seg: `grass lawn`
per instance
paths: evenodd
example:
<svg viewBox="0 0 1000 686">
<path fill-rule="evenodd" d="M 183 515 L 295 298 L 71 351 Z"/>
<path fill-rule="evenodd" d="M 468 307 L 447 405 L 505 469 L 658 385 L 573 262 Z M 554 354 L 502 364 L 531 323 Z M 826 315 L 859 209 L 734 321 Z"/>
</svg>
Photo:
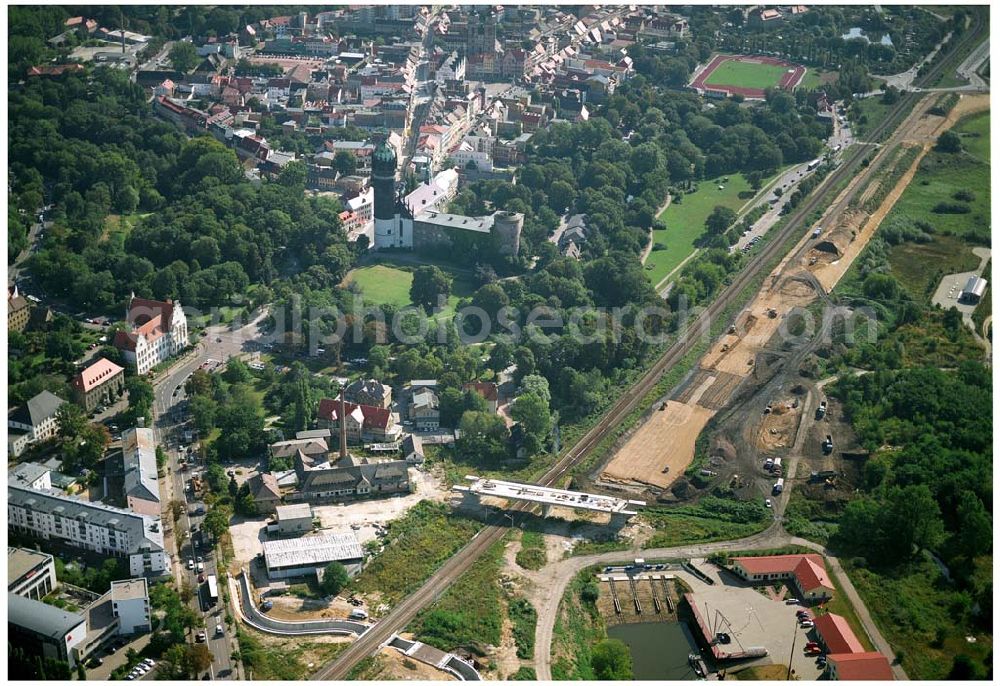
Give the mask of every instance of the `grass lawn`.
<svg viewBox="0 0 1000 686">
<path fill-rule="evenodd" d="M 859 139 L 863 138 L 867 132 L 876 127 L 887 115 L 891 110 L 893 106 L 883 104 L 881 96 L 875 96 L 856 101 L 851 107 L 851 121 L 854 134 Z"/>
<path fill-rule="evenodd" d="M 345 282 L 358 284 L 366 300 L 379 304 L 392 304 L 398 307 L 404 307 L 410 304 L 409 292 L 413 279 L 412 272 L 402 269 L 381 265 L 373 265 L 352 270 L 347 276 Z"/>
<path fill-rule="evenodd" d="M 354 269 L 346 276 L 345 283 L 356 283 L 360 287 L 365 300 L 376 305 L 390 304 L 400 308 L 411 305 L 409 293 L 413 278 L 413 269 L 408 267 L 400 267 L 378 264 Z M 452 277 L 452 291 L 448 299 L 448 305 L 439 316 L 452 316 L 460 299 L 471 296 L 476 290 L 473 282 L 464 276 L 449 272 L 446 267 L 441 268 Z"/>
<path fill-rule="evenodd" d="M 988 164 L 990 160 L 990 113 L 987 111 L 964 118 L 952 129 L 961 136 L 963 148 L 972 156 Z"/>
<path fill-rule="evenodd" d="M 768 64 L 763 64 L 740 62 L 733 60 L 727 60 L 716 68 L 704 82 L 709 86 L 738 86 L 747 88 L 764 89 L 777 86 L 786 71 L 787 67 Z"/>
<path fill-rule="evenodd" d="M 716 205 L 722 205 L 738 211 L 750 199 L 743 194 L 752 192 L 743 174 L 735 174 L 725 183 L 720 179 L 702 181 L 697 185 L 695 193 L 684 193 L 679 202 L 677 197 L 658 218 L 667 226 L 664 230 L 653 231 L 653 248 L 645 264 L 647 277 L 655 286 L 694 251 L 696 241 L 705 231 L 705 221 Z M 724 185 L 724 190 L 718 190 L 718 185 Z M 666 246 L 662 250 L 657 246 Z"/>
<path fill-rule="evenodd" d="M 813 90 L 825 84 L 830 83 L 835 81 L 837 76 L 836 72 L 822 72 L 814 68 L 808 68 L 800 83 L 797 87 L 806 90 Z"/>
</svg>

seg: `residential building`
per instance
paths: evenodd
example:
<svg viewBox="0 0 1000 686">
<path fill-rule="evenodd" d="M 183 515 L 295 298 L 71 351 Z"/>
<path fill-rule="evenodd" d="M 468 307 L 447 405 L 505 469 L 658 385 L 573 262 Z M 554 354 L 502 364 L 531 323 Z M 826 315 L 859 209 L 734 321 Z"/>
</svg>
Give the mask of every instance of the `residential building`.
<svg viewBox="0 0 1000 686">
<path fill-rule="evenodd" d="M 29 320 L 31 307 L 27 299 L 21 296 L 16 285 L 8 295 L 8 331 L 23 331 L 27 326 Z"/>
<path fill-rule="evenodd" d="M 463 390 L 470 391 L 474 391 L 486 400 L 488 406 L 490 411 L 495 414 L 498 410 L 499 404 L 499 388 L 497 384 L 493 382 L 489 382 L 475 381 L 477 382 L 468 383 L 463 386 Z"/>
<path fill-rule="evenodd" d="M 8 440 L 9 456 L 18 457 L 29 445 L 43 441 L 55 436 L 58 430 L 57 413 L 60 406 L 66 401 L 48 391 L 42 391 L 24 404 L 8 411 Z"/>
<path fill-rule="evenodd" d="M 751 583 L 769 583 L 779 580 L 791 580 L 802 597 L 806 600 L 818 601 L 832 598 L 834 590 L 833 585 L 827 574 L 822 556 L 818 554 L 793 554 L 755 557 L 740 557 L 731 559 L 734 572 Z"/>
<path fill-rule="evenodd" d="M 419 430 L 434 430 L 440 427 L 440 409 L 438 396 L 430 388 L 423 388 L 413 392 L 409 409 L 409 419 L 414 422 L 415 428 Z"/>
<path fill-rule="evenodd" d="M 24 548 L 8 547 L 8 592 L 39 601 L 58 587 L 55 570 L 54 559 L 52 555 Z"/>
<path fill-rule="evenodd" d="M 145 578 L 112 581 L 110 592 L 113 616 L 119 620 L 118 634 L 129 635 L 151 630 L 151 616 L 147 582 Z"/>
<path fill-rule="evenodd" d="M 114 340 L 114 346 L 122 351 L 128 364 L 134 368 L 139 375 L 145 374 L 159 364 L 177 354 L 188 345 L 188 331 L 186 318 L 180 303 L 169 300 L 164 302 L 138 298 L 133 294 L 129 301 L 126 316 L 129 331 L 117 331 Z"/>
<path fill-rule="evenodd" d="M 422 439 L 419 435 L 409 434 L 404 439 L 402 445 L 402 450 L 403 458 L 407 463 L 418 464 L 424 462 L 424 455 L 422 443 Z"/>
<path fill-rule="evenodd" d="M 264 560 L 269 578 L 276 579 L 308 576 L 317 577 L 328 564 L 335 561 L 343 564 L 351 571 L 358 571 L 365 554 L 356 537 L 351 532 L 335 533 L 331 532 L 321 534 L 281 540 L 265 541 L 263 545 Z"/>
<path fill-rule="evenodd" d="M 101 356 L 94 364 L 84 369 L 72 379 L 71 385 L 74 401 L 82 407 L 87 413 L 91 413 L 100 405 L 112 405 L 124 392 L 125 380 L 124 368 Z"/>
<path fill-rule="evenodd" d="M 276 477 L 270 473 L 257 473 L 246 481 L 258 513 L 263 514 L 273 513 L 281 502 L 281 492 Z"/>
<path fill-rule="evenodd" d="M 11 529 L 47 540 L 55 539 L 71 546 L 128 559 L 131 577 L 158 576 L 168 572 L 169 561 L 163 545 L 163 532 L 159 519 L 99 503 L 82 500 L 52 491 L 41 491 L 8 483 L 8 525 Z"/>
<path fill-rule="evenodd" d="M 359 379 L 349 384 L 345 389 L 345 400 L 360 405 L 366 405 L 383 409 L 387 409 L 391 407 L 392 390 L 390 386 L 373 379 Z"/>
<path fill-rule="evenodd" d="M 25 462 L 19 464 L 8 472 L 9 483 L 36 490 L 47 490 L 52 489 L 51 470 L 44 465 L 32 462 Z"/>
<path fill-rule="evenodd" d="M 311 437 L 307 438 L 298 438 L 290 440 L 277 442 L 270 445 L 269 450 L 271 458 L 292 458 L 299 452 L 308 455 L 314 455 L 325 456 L 329 451 L 328 442 L 326 438 L 320 437 Z"/>
<path fill-rule="evenodd" d="M 153 430 L 149 428 L 132 428 L 122 433 L 123 470 L 124 478 L 124 492 L 129 509 L 135 513 L 157 517 L 161 514 L 161 503 L 157 470 L 155 440 Z"/>
<path fill-rule="evenodd" d="M 307 503 L 299 503 L 288 505 L 276 506 L 277 532 L 284 535 L 290 535 L 310 532 L 313 528 L 313 514 L 311 506 Z"/>
<path fill-rule="evenodd" d="M 388 409 L 369 405 L 360 405 L 353 403 L 345 403 L 347 439 L 349 443 L 359 444 L 365 441 L 380 443 L 394 442 L 399 439 L 401 431 L 392 412 Z M 339 430 L 340 422 L 340 403 L 338 399 L 321 399 L 317 413 L 318 427 L 322 429 Z"/>
</svg>

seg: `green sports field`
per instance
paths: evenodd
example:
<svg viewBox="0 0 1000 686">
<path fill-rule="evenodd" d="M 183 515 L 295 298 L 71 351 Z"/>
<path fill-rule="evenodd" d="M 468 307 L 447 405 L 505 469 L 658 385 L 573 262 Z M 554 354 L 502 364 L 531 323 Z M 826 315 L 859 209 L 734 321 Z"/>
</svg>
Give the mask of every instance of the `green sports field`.
<svg viewBox="0 0 1000 686">
<path fill-rule="evenodd" d="M 775 87 L 779 84 L 788 67 L 768 64 L 740 62 L 732 60 L 727 60 L 718 66 L 705 81 L 706 86 L 735 86 L 754 89 L 765 89 Z"/>
<path fill-rule="evenodd" d="M 353 282 L 360 288 L 365 301 L 377 305 L 388 304 L 401 308 L 411 305 L 409 292 L 413 279 L 412 268 L 402 268 L 381 264 L 355 268 L 345 278 L 345 285 Z M 452 278 L 452 291 L 447 304 L 440 316 L 452 316 L 460 298 L 472 296 L 476 286 L 466 277 L 454 273 L 442 267 Z"/>
</svg>

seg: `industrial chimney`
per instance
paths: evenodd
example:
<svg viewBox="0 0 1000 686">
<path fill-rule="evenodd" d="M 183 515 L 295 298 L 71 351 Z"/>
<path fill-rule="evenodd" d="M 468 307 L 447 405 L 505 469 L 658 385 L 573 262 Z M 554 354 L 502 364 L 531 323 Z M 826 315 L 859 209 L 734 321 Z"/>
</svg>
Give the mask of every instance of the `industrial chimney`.
<svg viewBox="0 0 1000 686">
<path fill-rule="evenodd" d="M 340 407 L 339 411 L 340 417 L 340 457 L 342 461 L 347 458 L 347 446 L 346 423 L 346 416 L 344 394 L 344 388 L 342 387 L 340 391 Z"/>
</svg>

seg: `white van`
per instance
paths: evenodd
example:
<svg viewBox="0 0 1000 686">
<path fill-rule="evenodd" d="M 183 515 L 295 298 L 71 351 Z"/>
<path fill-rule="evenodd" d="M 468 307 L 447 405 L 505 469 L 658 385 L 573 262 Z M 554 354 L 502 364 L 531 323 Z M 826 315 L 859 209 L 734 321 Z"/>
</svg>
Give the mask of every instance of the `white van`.
<svg viewBox="0 0 1000 686">
<path fill-rule="evenodd" d="M 356 620 L 364 620 L 368 619 L 368 615 L 366 611 L 357 607 L 356 609 L 352 610 L 349 616 L 349 619 Z"/>
</svg>

